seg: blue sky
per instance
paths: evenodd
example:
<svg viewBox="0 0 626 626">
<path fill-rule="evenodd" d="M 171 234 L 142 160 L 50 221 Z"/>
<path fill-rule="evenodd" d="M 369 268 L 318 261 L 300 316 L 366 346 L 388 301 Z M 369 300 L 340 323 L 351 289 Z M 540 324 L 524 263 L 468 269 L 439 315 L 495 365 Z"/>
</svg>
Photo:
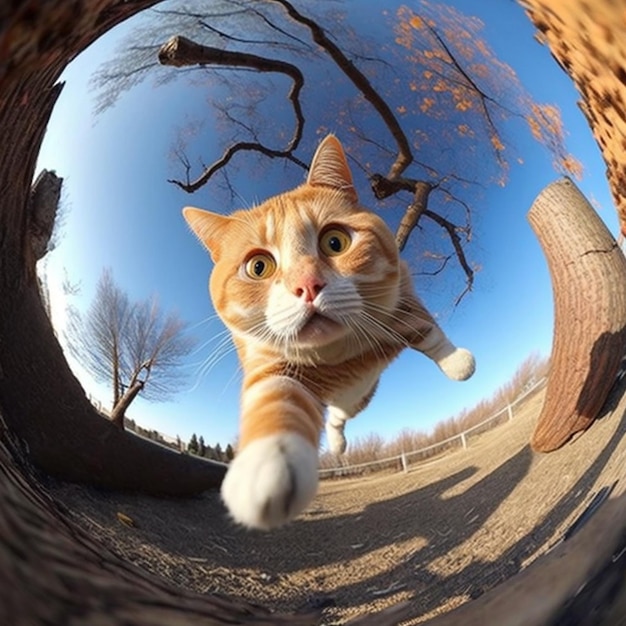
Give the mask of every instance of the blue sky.
<svg viewBox="0 0 626 626">
<path fill-rule="evenodd" d="M 275 163 L 260 173 L 244 164 L 231 178 L 240 200 L 232 207 L 214 183 L 190 196 L 166 181 L 181 173 L 169 156 L 179 128 L 195 118 L 204 120 L 202 132 L 189 145 L 190 153 L 201 154 L 209 162 L 221 153 L 220 128 L 206 102 L 222 96 L 222 86 L 208 80 L 191 86 L 184 76 L 157 87 L 150 78 L 123 94 L 114 106 L 95 118 L 93 86 L 89 83 L 91 74 L 133 27 L 133 19 L 91 46 L 65 71 L 66 84 L 44 140 L 38 166 L 53 169 L 64 178 L 64 219 L 59 246 L 45 259 L 44 268 L 52 292 L 55 324 L 62 330 L 66 302 L 59 287 L 65 275 L 81 285 L 81 293 L 70 301 L 84 311 L 92 297 L 102 267 L 111 267 L 117 282 L 135 299 L 157 293 L 164 308 L 177 310 L 190 324 L 200 346 L 185 368 L 186 382 L 171 403 L 154 404 L 138 399 L 127 414 L 145 427 L 188 440 L 193 431 L 212 444 L 233 442 L 237 431 L 239 384 L 238 364 L 232 351 L 203 375 L 203 366 L 219 343 L 223 327 L 215 317 L 206 291 L 211 260 L 189 231 L 179 212 L 186 203 L 222 212 L 248 205 L 293 186 L 303 174 Z M 406 352 L 385 372 L 373 403 L 348 426 L 350 438 L 376 431 L 389 438 L 405 427 L 425 430 L 489 395 L 509 378 L 522 360 L 533 351 L 549 354 L 552 335 L 552 294 L 546 264 L 525 216 L 540 189 L 559 176 L 550 165 L 552 158 L 519 123 L 510 126 L 514 146 L 525 162 L 512 164 L 506 187 L 490 185 L 476 203 L 475 239 L 468 253 L 481 267 L 474 290 L 455 310 L 451 304 L 458 275 L 435 282 L 415 277 L 419 292 L 455 342 L 474 351 L 478 366 L 475 376 L 465 383 L 451 383 L 422 354 Z M 486 23 L 484 35 L 499 58 L 509 63 L 537 101 L 559 104 L 567 135 L 567 147 L 585 166 L 579 186 L 596 207 L 614 235 L 618 230 L 600 153 L 576 104 L 577 93 L 548 52 L 533 40 L 533 29 L 516 3 L 499 0 L 457 0 L 452 3 L 467 15 L 476 15 Z M 352 0 L 333 4 L 346 12 L 346 23 L 374 40 L 384 36 L 393 42 L 393 3 L 385 3 L 389 14 L 384 18 L 379 3 Z M 69 361 L 87 391 L 107 404 L 111 395 L 109 388 L 95 384 L 76 362 Z M 312 132 L 299 156 L 309 159 L 316 136 Z M 380 209 L 394 228 L 399 209 Z M 324 107 L 325 92 L 312 95 L 311 108 Z M 347 145 L 351 139 L 339 122 L 334 129 Z M 406 255 L 418 254 L 421 236 Z M 365 190 L 361 201 L 377 209 Z M 355 171 L 356 182 L 366 189 L 362 173 Z M 286 83 L 275 78 L 276 89 L 284 91 Z M 463 170 L 463 154 L 454 155 Z M 289 110 L 283 127 L 289 129 Z M 481 164 L 467 161 L 468 169 Z M 298 3 L 305 12 L 310 4 Z"/>
</svg>

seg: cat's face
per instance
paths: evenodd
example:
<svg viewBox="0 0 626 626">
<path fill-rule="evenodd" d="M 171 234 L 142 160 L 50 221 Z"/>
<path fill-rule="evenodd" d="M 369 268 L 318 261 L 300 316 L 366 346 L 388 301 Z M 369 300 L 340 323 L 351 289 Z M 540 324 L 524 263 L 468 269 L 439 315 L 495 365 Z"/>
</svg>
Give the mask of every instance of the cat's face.
<svg viewBox="0 0 626 626">
<path fill-rule="evenodd" d="M 307 183 L 296 189 L 272 198 L 252 209 L 222 216 L 191 208 L 185 209 L 185 216 L 194 231 L 210 250 L 216 265 L 211 275 L 210 290 L 216 311 L 233 333 L 270 345 L 290 355 L 350 338 L 366 341 L 365 335 L 377 335 L 377 319 L 396 306 L 399 289 L 399 264 L 397 247 L 393 236 L 382 220 L 359 206 L 341 146 L 334 137 L 329 137 L 320 145 L 313 161 Z"/>
</svg>

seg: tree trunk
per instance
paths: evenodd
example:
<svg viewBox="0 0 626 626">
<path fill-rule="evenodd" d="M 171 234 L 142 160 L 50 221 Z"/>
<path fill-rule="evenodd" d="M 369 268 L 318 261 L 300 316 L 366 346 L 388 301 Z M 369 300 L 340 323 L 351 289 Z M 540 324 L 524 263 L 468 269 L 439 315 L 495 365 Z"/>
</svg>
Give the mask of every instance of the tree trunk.
<svg viewBox="0 0 626 626">
<path fill-rule="evenodd" d="M 110 417 L 112 423 L 121 430 L 124 430 L 124 420 L 126 411 L 130 405 L 141 391 L 144 389 L 144 381 L 136 381 L 128 387 L 126 391 L 113 408 Z"/>
<path fill-rule="evenodd" d="M 53 171 L 44 170 L 39 174 L 32 187 L 30 203 L 28 214 L 30 236 L 34 262 L 42 259 L 49 250 L 57 214 L 63 179 L 57 176 Z"/>
<path fill-rule="evenodd" d="M 120 399 L 121 393 L 120 385 L 119 364 L 119 357 L 118 359 L 119 352 L 117 346 L 118 345 L 114 345 L 114 349 L 115 353 L 114 356 L 112 383 L 113 389 L 113 399 L 112 406 L 116 407 Z"/>
<path fill-rule="evenodd" d="M 626 22 L 624 3 L 616 0 L 591 1 L 585 0 L 522 0 L 528 15 L 540 32 L 537 38 L 547 43 L 554 57 L 573 81 L 581 95 L 580 106 L 601 149 L 607 168 L 607 176 L 620 221 L 622 234 L 626 236 L 626 160 L 624 156 L 626 129 L 626 117 L 624 113 L 626 101 Z"/>
<path fill-rule="evenodd" d="M 553 284 L 555 315 L 553 347 L 545 401 L 531 441 L 532 446 L 536 451 L 549 452 L 563 445 L 572 435 L 589 427 L 598 415 L 616 378 L 622 358 L 626 352 L 626 259 L 608 230 L 586 199 L 570 179 L 562 179 L 546 187 L 534 202 L 528 217 L 546 255 Z"/>
<path fill-rule="evenodd" d="M 0 45 L 0 50 L 13 52 L 14 56 L 0 64 L 0 248 L 0 406 L 8 428 L 27 444 L 31 460 L 40 468 L 63 479 L 85 482 L 110 488 L 137 490 L 155 494 L 183 495 L 194 494 L 219 485 L 225 473 L 225 467 L 180 454 L 119 430 L 95 411 L 67 364 L 39 296 L 35 274 L 35 259 L 29 227 L 29 208 L 35 164 L 48 120 L 62 87 L 57 81 L 66 64 L 93 41 L 113 26 L 142 9 L 154 4 L 154 0 L 79 0 L 72 2 L 27 2 L 20 22 L 20 9 L 8 20 L 0 18 L 0 40 L 10 47 Z"/>
<path fill-rule="evenodd" d="M 259 626 L 311 626 L 320 622 L 316 615 L 278 615 L 263 607 L 240 600 L 212 594 L 198 594 L 170 584 L 136 565 L 121 559 L 101 545 L 72 519 L 64 514 L 49 495 L 35 480 L 20 455 L 19 445 L 5 435 L 0 441 L 0 466 L 3 471 L 0 487 L 0 624 L 15 626 L 73 625 L 184 626 L 254 625 Z"/>
</svg>

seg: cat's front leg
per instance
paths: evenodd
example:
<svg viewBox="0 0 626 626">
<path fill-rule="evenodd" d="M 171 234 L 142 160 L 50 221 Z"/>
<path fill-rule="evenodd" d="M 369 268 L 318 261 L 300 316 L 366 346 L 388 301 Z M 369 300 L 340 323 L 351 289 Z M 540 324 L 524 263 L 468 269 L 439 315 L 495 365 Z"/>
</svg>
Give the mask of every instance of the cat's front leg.
<svg viewBox="0 0 626 626">
<path fill-rule="evenodd" d="M 401 305 L 397 312 L 398 320 L 400 324 L 399 332 L 406 340 L 410 347 L 423 353 L 435 362 L 448 378 L 459 381 L 465 380 L 471 377 L 475 370 L 475 361 L 471 352 L 464 348 L 460 348 L 454 345 L 435 321 L 433 317 L 413 291 L 407 267 L 403 265 L 403 270 L 401 289 Z"/>
<path fill-rule="evenodd" d="M 318 442 L 323 420 L 323 405 L 302 384 L 286 376 L 270 376 L 247 385 L 245 379 L 242 400 L 242 412 L 239 451 L 229 467 L 221 489 L 222 497 L 233 518 L 244 526 L 266 530 L 280 526 L 297 516 L 312 500 L 317 490 L 318 480 Z"/>
<path fill-rule="evenodd" d="M 424 338 L 417 341 L 411 347 L 422 352 L 436 363 L 448 378 L 459 381 L 466 380 L 472 376 L 475 370 L 475 360 L 472 354 L 469 350 L 455 346 L 448 338 L 438 325 L 434 325 L 429 331 Z"/>
</svg>

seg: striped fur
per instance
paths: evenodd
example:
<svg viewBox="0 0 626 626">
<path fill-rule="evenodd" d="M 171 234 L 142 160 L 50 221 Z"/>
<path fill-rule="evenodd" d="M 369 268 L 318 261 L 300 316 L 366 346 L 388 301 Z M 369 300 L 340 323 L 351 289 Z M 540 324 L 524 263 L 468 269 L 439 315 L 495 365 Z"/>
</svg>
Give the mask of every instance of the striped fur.
<svg viewBox="0 0 626 626">
<path fill-rule="evenodd" d="M 431 356 L 450 377 L 461 380 L 473 374 L 474 362 L 470 353 L 451 344 L 414 293 L 406 264 L 400 261 L 394 237 L 382 219 L 359 205 L 343 149 L 332 134 L 321 143 L 314 157 L 306 183 L 251 209 L 223 216 L 188 207 L 183 212 L 190 226 L 209 250 L 215 263 L 209 286 L 215 308 L 233 336 L 243 370 L 239 449 L 222 486 L 222 495 L 235 520 L 250 527 L 271 528 L 284 523 L 299 513 L 314 495 L 317 484 L 317 451 L 326 408 L 328 413 L 326 426 L 330 448 L 339 453 L 345 448 L 344 423 L 366 406 L 374 392 L 381 371 L 407 346 Z"/>
</svg>

